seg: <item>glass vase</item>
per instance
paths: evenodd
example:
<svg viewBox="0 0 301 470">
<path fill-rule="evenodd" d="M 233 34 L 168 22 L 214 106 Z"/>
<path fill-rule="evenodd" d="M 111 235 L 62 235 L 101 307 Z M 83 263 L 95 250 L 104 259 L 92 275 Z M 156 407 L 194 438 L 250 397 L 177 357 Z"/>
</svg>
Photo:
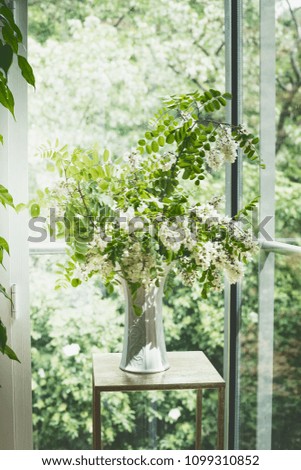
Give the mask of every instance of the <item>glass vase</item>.
<svg viewBox="0 0 301 470">
<path fill-rule="evenodd" d="M 166 276 L 160 279 L 159 287 L 154 286 L 147 289 L 142 285 L 138 290 L 134 299 L 128 284 L 124 279 L 121 279 L 125 300 L 125 320 L 124 339 L 122 357 L 120 365 L 120 369 L 128 372 L 145 374 L 162 372 L 168 369 L 169 365 L 167 359 L 162 314 L 162 307 L 163 293 Z M 135 315 L 134 305 L 141 308 L 142 312 L 140 316 Z"/>
</svg>

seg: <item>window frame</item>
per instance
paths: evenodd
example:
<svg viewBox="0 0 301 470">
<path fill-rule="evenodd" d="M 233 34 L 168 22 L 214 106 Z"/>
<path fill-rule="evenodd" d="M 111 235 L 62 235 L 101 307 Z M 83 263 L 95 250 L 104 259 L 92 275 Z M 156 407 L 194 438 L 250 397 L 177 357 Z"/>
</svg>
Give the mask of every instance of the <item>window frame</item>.
<svg viewBox="0 0 301 470">
<path fill-rule="evenodd" d="M 11 286 L 15 283 L 16 289 L 15 312 L 14 316 L 9 302 L 2 297 L 0 301 L 1 307 L 1 314 L 7 328 L 9 343 L 19 357 L 21 364 L 10 360 L 6 356 L 1 357 L 0 364 L 0 379 L 1 383 L 0 396 L 0 448 L 5 450 L 12 449 L 32 450 L 32 420 L 31 375 L 30 329 L 29 310 L 29 287 L 27 229 L 28 219 L 26 211 L 17 215 L 13 210 L 1 208 L 1 232 L 9 242 L 10 250 L 10 257 L 5 259 L 6 271 L 1 270 L 1 281 L 10 293 Z M 0 149 L 1 183 L 8 187 L 14 198 L 15 203 L 26 202 L 28 197 L 27 158 L 27 85 L 20 73 L 16 64 L 12 65 L 9 79 L 15 100 L 15 108 L 16 122 L 9 114 L 7 110 L 1 109 L 3 128 L 4 144 Z M 11 5 L 14 9 L 15 19 L 22 32 L 24 48 L 23 54 L 26 54 L 27 38 L 27 0 L 17 0 Z"/>
</svg>

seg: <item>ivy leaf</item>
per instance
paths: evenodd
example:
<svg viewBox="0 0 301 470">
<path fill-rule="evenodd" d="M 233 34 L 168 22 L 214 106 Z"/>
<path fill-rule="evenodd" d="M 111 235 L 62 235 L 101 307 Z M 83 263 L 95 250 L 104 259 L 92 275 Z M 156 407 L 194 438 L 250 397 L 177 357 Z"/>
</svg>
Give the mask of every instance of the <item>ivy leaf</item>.
<svg viewBox="0 0 301 470">
<path fill-rule="evenodd" d="M 22 75 L 27 82 L 28 83 L 34 87 L 35 87 L 35 79 L 34 74 L 32 68 L 25 57 L 18 55 L 18 64 L 21 71 Z"/>
</svg>

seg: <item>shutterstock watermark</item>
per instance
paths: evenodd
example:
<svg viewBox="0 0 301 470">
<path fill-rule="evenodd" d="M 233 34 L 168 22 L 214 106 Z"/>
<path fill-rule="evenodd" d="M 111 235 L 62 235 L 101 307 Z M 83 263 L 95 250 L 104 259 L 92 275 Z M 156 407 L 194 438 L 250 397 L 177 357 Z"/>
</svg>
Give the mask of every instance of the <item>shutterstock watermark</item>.
<svg viewBox="0 0 301 470">
<path fill-rule="evenodd" d="M 130 217 L 123 214 L 91 216 L 76 216 L 72 217 L 58 216 L 55 208 L 50 208 L 48 217 L 39 216 L 30 218 L 28 225 L 30 233 L 28 239 L 30 243 L 56 242 L 58 238 L 63 238 L 65 242 L 76 241 L 83 243 L 89 243 L 96 237 L 107 243 L 118 236 L 130 235 L 134 238 L 148 234 L 152 237 L 169 237 L 176 243 L 182 243 L 188 236 L 190 240 L 198 240 L 198 232 L 206 233 L 210 237 L 221 240 L 225 237 L 234 236 L 239 231 L 243 234 L 247 228 L 252 228 L 253 240 L 260 239 L 268 241 L 274 241 L 269 232 L 269 224 L 274 216 L 267 216 L 261 221 L 256 223 L 242 217 L 237 221 L 229 218 L 209 217 L 199 217 L 193 210 L 189 214 L 179 215 L 169 218 L 158 216 L 151 219 L 144 216 L 136 216 Z"/>
</svg>

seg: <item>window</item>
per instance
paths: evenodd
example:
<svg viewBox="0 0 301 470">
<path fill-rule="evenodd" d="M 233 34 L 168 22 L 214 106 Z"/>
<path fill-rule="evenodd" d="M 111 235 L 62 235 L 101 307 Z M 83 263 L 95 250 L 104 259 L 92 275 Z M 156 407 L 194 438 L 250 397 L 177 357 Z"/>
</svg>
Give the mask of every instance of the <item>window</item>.
<svg viewBox="0 0 301 470">
<path fill-rule="evenodd" d="M 259 214 L 253 214 L 261 247 L 259 258 L 249 265 L 242 285 L 225 289 L 225 297 L 212 295 L 208 301 L 200 300 L 198 288 L 187 289 L 175 278 L 169 279 L 165 299 L 165 328 L 168 350 L 203 349 L 227 381 L 226 439 L 229 449 L 300 449 L 299 409 L 300 305 L 300 208 L 298 202 L 300 191 L 300 137 L 299 126 L 300 90 L 300 42 L 301 2 L 297 0 L 231 1 L 148 0 L 128 2 L 124 1 L 52 2 L 29 0 L 29 57 L 36 73 L 37 91 L 29 94 L 29 183 L 31 196 L 53 178 L 34 154 L 40 145 L 59 139 L 62 144 L 89 146 L 96 142 L 119 155 L 131 147 L 158 105 L 160 96 L 209 85 L 233 91 L 232 107 L 228 109 L 227 119 L 235 123 L 243 122 L 261 137 L 261 154 L 267 169 L 262 170 L 240 162 L 226 172 L 225 188 L 223 174 L 212 177 L 207 192 L 226 191 L 228 213 L 233 213 L 256 193 L 261 195 Z M 87 449 L 91 447 L 91 424 L 90 355 L 92 350 L 120 351 L 123 332 L 123 302 L 118 292 L 109 296 L 99 281 L 74 289 L 56 291 L 56 262 L 64 260 L 64 245 L 50 242 L 30 245 L 30 290 L 34 448 Z M 104 423 L 106 448 L 193 448 L 195 396 L 188 393 L 110 395 L 104 398 Z M 16 282 L 19 290 L 17 318 L 10 320 L 8 308 L 6 314 L 13 345 L 22 358 L 22 366 L 1 361 L 1 394 L 0 407 L 8 425 L 0 428 L 1 448 L 29 448 L 31 444 L 30 422 L 29 337 L 25 235 L 26 216 L 16 219 L 0 215 L 11 239 L 12 255 L 4 281 L 8 286 Z M 16 125 L 7 120 L 6 140 L 0 178 L 15 187 L 15 198 L 26 201 L 25 173 L 26 117 L 25 85 L 20 82 L 15 86 L 19 112 Z M 205 397 L 203 447 L 214 449 L 216 394 L 211 392 Z M 26 2 L 14 2 L 25 33 Z M 7 153 L 12 156 L 7 164 Z"/>
</svg>

